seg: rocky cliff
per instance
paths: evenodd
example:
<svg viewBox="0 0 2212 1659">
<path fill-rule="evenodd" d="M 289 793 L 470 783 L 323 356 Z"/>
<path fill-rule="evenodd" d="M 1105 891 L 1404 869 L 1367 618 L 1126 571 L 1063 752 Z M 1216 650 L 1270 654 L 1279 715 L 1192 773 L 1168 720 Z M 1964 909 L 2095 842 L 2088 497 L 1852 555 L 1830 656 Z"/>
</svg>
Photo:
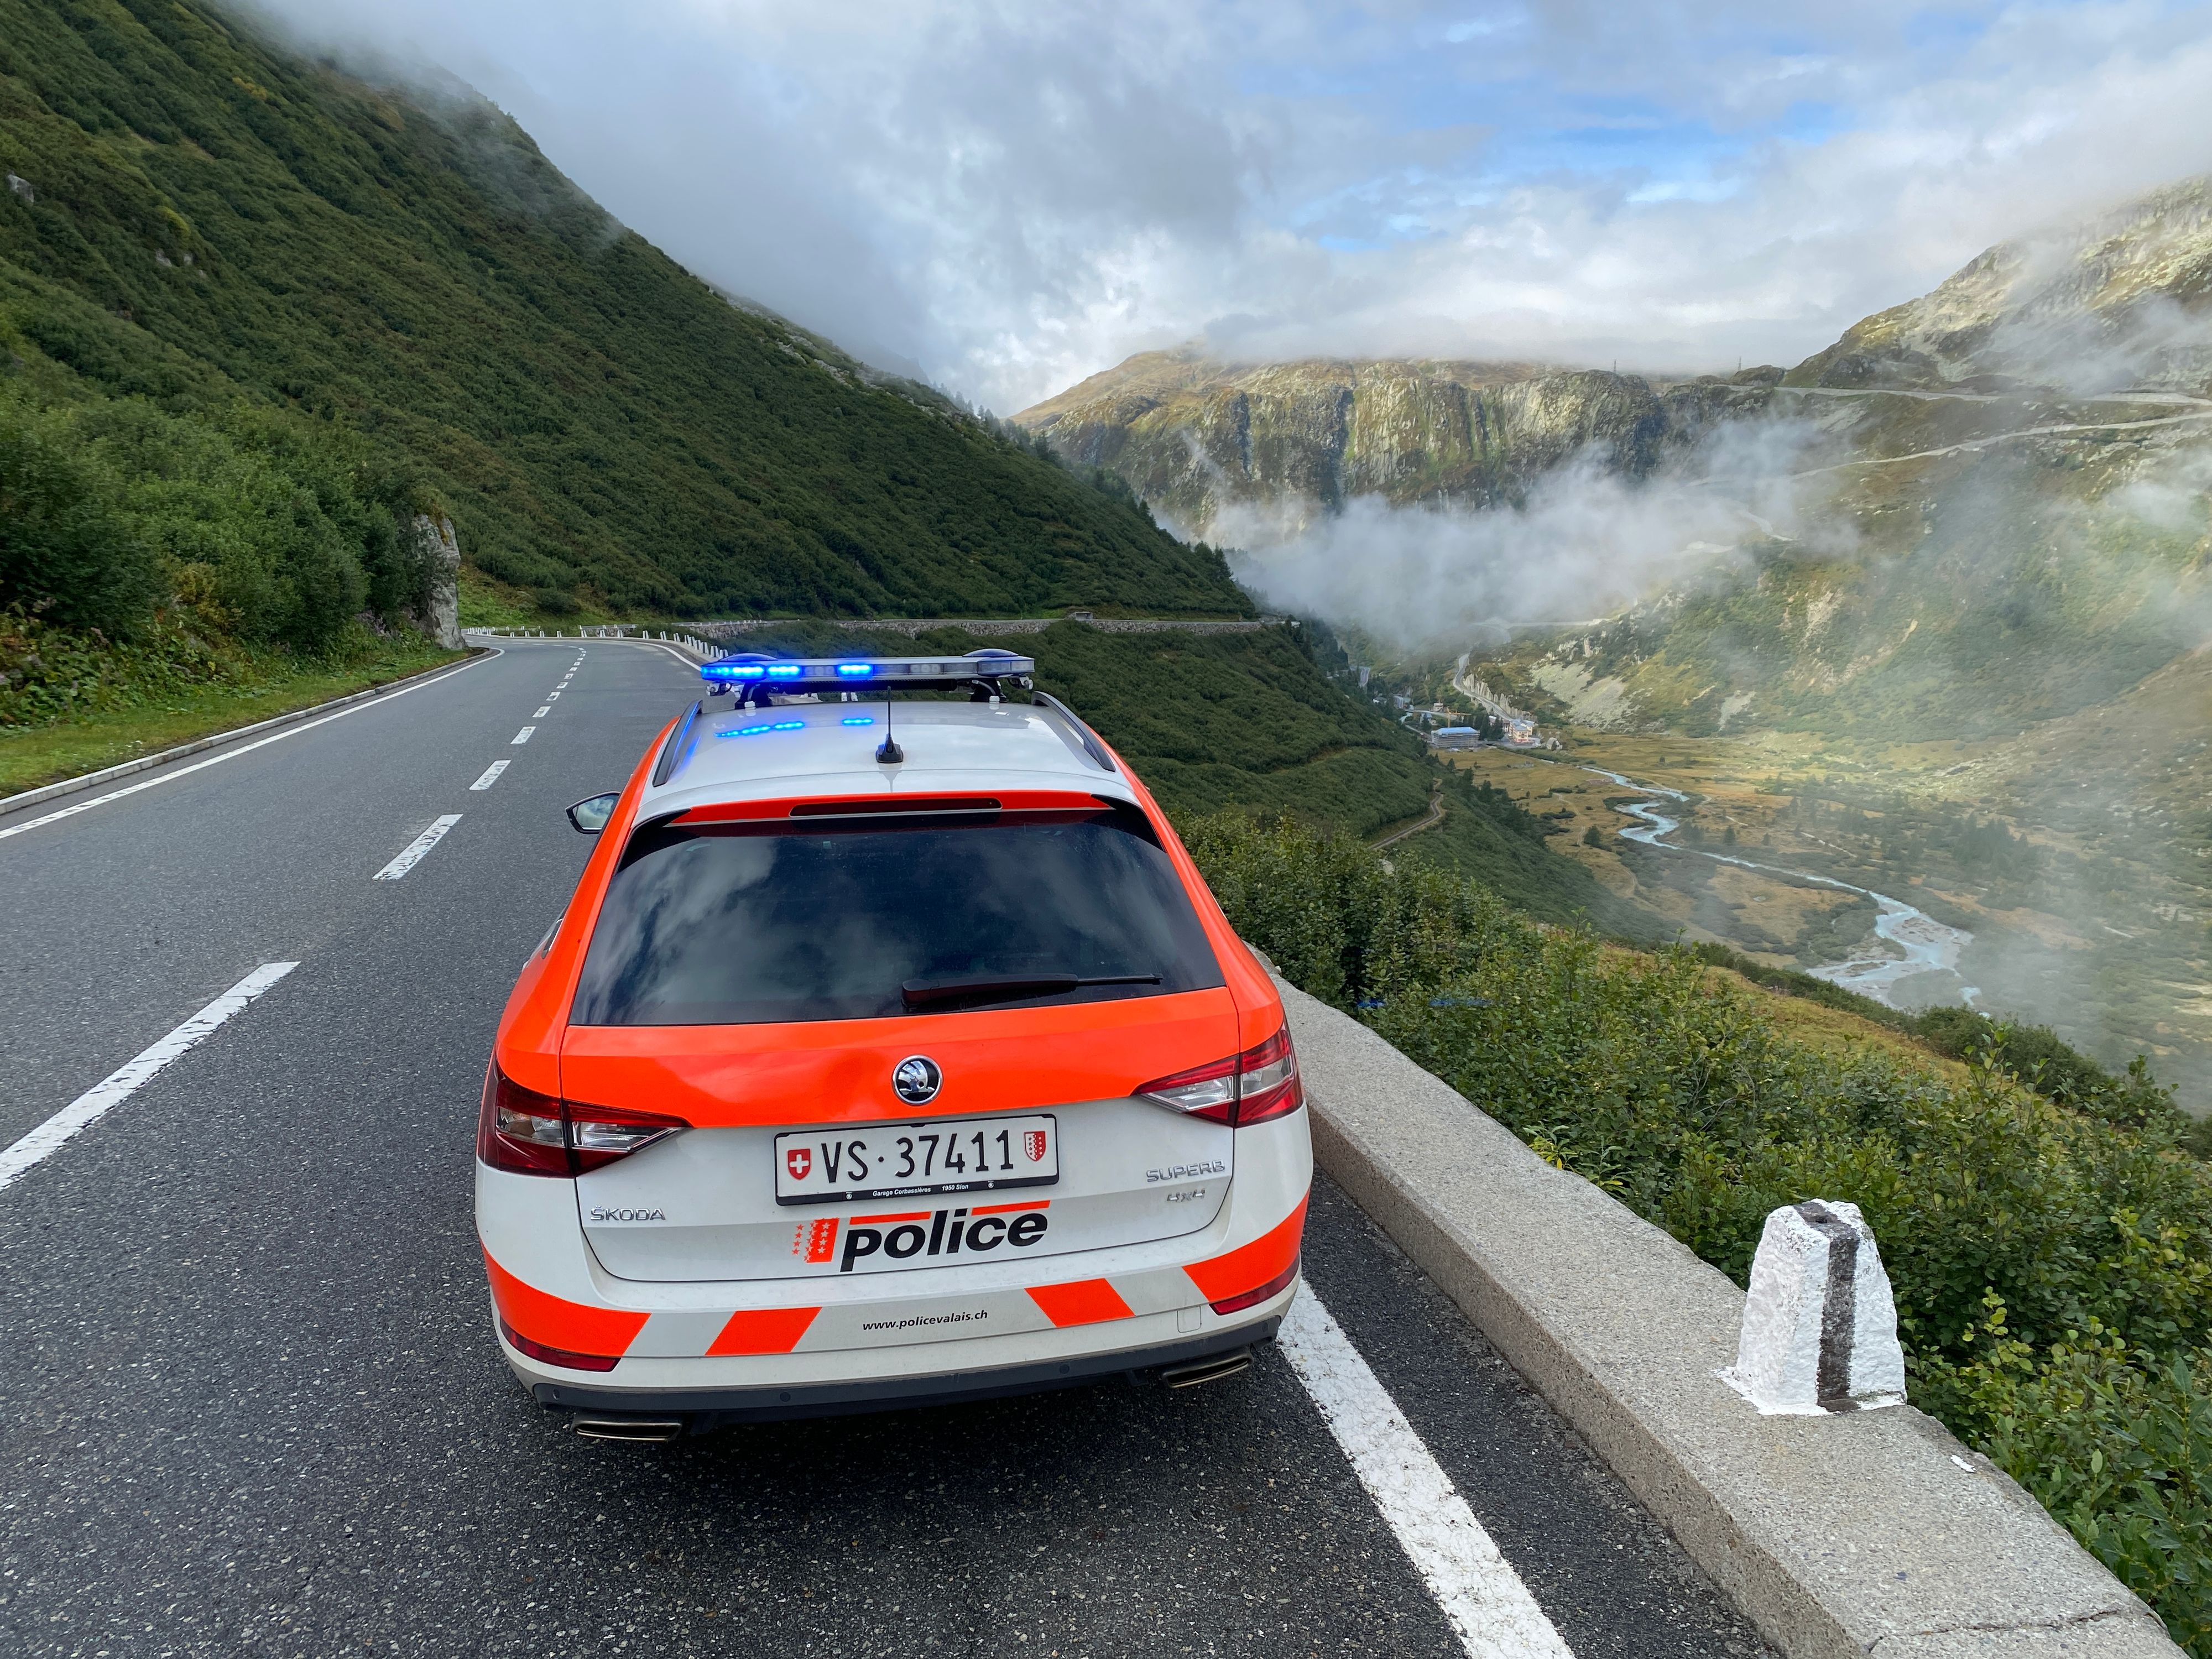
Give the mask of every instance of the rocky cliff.
<svg viewBox="0 0 2212 1659">
<path fill-rule="evenodd" d="M 1789 386 L 1897 389 L 1998 395 L 2043 392 L 2090 396 L 2130 389 L 2202 395 L 2212 380 L 2207 323 L 2212 313 L 2212 179 L 2198 178 L 2168 187 L 2081 222 L 2057 227 L 1990 248 L 1924 296 L 1868 318 L 1784 377 Z"/>
<path fill-rule="evenodd" d="M 2186 180 L 2082 222 L 2051 228 L 1990 248 L 1926 295 L 1868 318 L 1796 368 L 1677 380 L 1519 362 L 1321 359 L 1261 365 L 1228 364 L 1194 349 L 1141 354 L 1014 416 L 1073 462 L 1112 468 L 1186 532 L 1208 534 L 1225 504 L 1327 511 L 1360 494 L 1394 502 L 1493 506 L 1518 501 L 1534 480 L 1576 455 L 1640 477 L 1725 419 L 1778 413 L 1819 422 L 1833 463 L 1984 440 L 2033 421 L 2114 419 L 2113 411 L 2077 406 L 2131 391 L 2147 415 L 2212 394 L 2212 179 Z M 1883 392 L 1906 394 L 1868 403 L 1853 396 Z"/>
<path fill-rule="evenodd" d="M 1729 380 L 1708 378 L 1659 386 L 1638 375 L 1516 362 L 1319 360 L 1249 366 L 1231 365 L 1191 349 L 1141 354 L 1014 416 L 1071 461 L 1114 469 L 1159 511 L 1194 534 L 1209 534 L 1225 504 L 1333 508 L 1353 495 L 1376 495 L 1399 504 L 1447 502 L 1480 507 L 1515 501 L 1535 477 L 1586 452 L 1610 468 L 1638 477 L 1651 470 L 1669 445 L 1687 442 L 1723 414 L 1755 410 L 1781 371 L 1755 368 Z"/>
</svg>

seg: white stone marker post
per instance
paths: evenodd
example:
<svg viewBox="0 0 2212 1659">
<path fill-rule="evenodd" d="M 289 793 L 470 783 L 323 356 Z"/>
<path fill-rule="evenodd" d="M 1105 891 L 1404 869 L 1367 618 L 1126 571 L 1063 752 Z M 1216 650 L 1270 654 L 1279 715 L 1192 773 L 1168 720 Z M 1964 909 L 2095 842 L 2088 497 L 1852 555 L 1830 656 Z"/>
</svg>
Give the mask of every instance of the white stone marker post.
<svg viewBox="0 0 2212 1659">
<path fill-rule="evenodd" d="M 1855 1204 L 1817 1200 L 1778 1208 L 1767 1217 L 1754 1260 L 1735 1366 L 1719 1375 L 1765 1414 L 1817 1414 L 1852 1412 L 1904 1403 L 1905 1381 L 1893 1292 L 1873 1235 Z"/>
</svg>

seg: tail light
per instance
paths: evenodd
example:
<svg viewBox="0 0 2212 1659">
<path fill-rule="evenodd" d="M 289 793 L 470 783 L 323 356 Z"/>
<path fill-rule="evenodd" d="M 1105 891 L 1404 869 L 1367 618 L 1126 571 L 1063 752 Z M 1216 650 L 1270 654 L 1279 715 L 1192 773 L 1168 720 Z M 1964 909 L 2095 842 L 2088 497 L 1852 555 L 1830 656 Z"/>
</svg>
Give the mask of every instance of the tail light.
<svg viewBox="0 0 2212 1659">
<path fill-rule="evenodd" d="M 1294 1255 L 1289 1265 L 1267 1281 L 1249 1291 L 1209 1304 L 1217 1314 L 1228 1315 L 1241 1311 L 1270 1299 L 1285 1289 L 1299 1273 L 1302 1255 Z"/>
<path fill-rule="evenodd" d="M 520 1335 L 502 1316 L 498 1322 L 501 1333 L 508 1343 L 527 1357 L 546 1364 L 588 1371 L 604 1372 L 611 1370 L 618 1361 L 618 1356 L 590 1355 L 555 1347 Z"/>
<path fill-rule="evenodd" d="M 1286 1024 L 1271 1037 L 1241 1054 L 1146 1083 L 1134 1091 L 1138 1097 L 1174 1110 L 1242 1127 L 1285 1115 L 1304 1103 L 1295 1054 Z"/>
<path fill-rule="evenodd" d="M 604 1166 L 692 1125 L 679 1118 L 562 1100 L 524 1087 L 509 1079 L 495 1064 L 488 1069 L 480 1115 L 477 1155 L 489 1166 L 508 1172 L 570 1179 Z"/>
</svg>

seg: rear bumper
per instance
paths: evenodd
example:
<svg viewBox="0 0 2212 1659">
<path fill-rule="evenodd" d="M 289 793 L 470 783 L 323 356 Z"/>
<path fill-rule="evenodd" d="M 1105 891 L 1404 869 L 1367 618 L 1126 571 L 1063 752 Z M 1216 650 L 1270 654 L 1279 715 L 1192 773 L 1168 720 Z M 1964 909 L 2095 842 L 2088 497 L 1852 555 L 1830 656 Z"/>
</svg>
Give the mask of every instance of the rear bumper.
<svg viewBox="0 0 2212 1659">
<path fill-rule="evenodd" d="M 1169 1343 L 1116 1352 L 925 1375 L 833 1382 L 794 1382 L 787 1386 L 628 1389 L 524 1378 L 539 1405 L 596 1419 L 663 1419 L 696 1433 L 726 1425 L 785 1420 L 976 1401 L 1091 1384 L 1119 1378 L 1138 1384 L 1158 1381 L 1160 1373 L 1273 1340 L 1281 1318 L 1279 1310 L 1258 1321 Z"/>
<path fill-rule="evenodd" d="M 573 1183 L 477 1168 L 477 1218 L 502 1355 L 532 1396 L 550 1407 L 575 1412 L 719 1421 L 858 1411 L 1032 1391 L 1201 1360 L 1267 1339 L 1293 1297 L 1312 1164 L 1304 1113 L 1238 1131 L 1237 1170 L 1223 1207 L 1204 1227 L 1163 1240 L 1035 1258 L 850 1275 L 831 1271 L 750 1281 L 644 1282 L 612 1279 L 592 1255 L 578 1222 Z"/>
</svg>

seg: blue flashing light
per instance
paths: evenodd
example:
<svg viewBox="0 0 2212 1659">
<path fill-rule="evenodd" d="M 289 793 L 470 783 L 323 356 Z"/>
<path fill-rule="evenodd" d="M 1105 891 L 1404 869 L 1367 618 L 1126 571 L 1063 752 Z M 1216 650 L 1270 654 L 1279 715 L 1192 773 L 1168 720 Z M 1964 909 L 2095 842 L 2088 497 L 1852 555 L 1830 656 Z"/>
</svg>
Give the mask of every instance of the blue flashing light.
<svg viewBox="0 0 2212 1659">
<path fill-rule="evenodd" d="M 1008 680 L 1019 683 L 1036 672 L 1035 659 L 995 648 L 988 648 L 960 657 L 923 656 L 850 659 L 775 659 L 758 653 L 734 653 L 702 665 L 702 676 L 711 687 L 741 694 L 741 701 L 748 701 L 767 692 L 823 695 L 840 688 L 855 688 L 863 681 L 875 687 L 952 691 L 981 684 L 995 689 Z"/>
<path fill-rule="evenodd" d="M 744 738 L 767 734 L 771 732 L 800 730 L 805 729 L 806 722 L 803 720 L 787 720 L 771 723 L 766 723 L 723 730 L 715 735 L 724 738 Z"/>
<path fill-rule="evenodd" d="M 849 716 L 842 718 L 841 724 L 846 726 L 870 726 L 874 723 L 872 717 L 859 716 Z"/>
</svg>

